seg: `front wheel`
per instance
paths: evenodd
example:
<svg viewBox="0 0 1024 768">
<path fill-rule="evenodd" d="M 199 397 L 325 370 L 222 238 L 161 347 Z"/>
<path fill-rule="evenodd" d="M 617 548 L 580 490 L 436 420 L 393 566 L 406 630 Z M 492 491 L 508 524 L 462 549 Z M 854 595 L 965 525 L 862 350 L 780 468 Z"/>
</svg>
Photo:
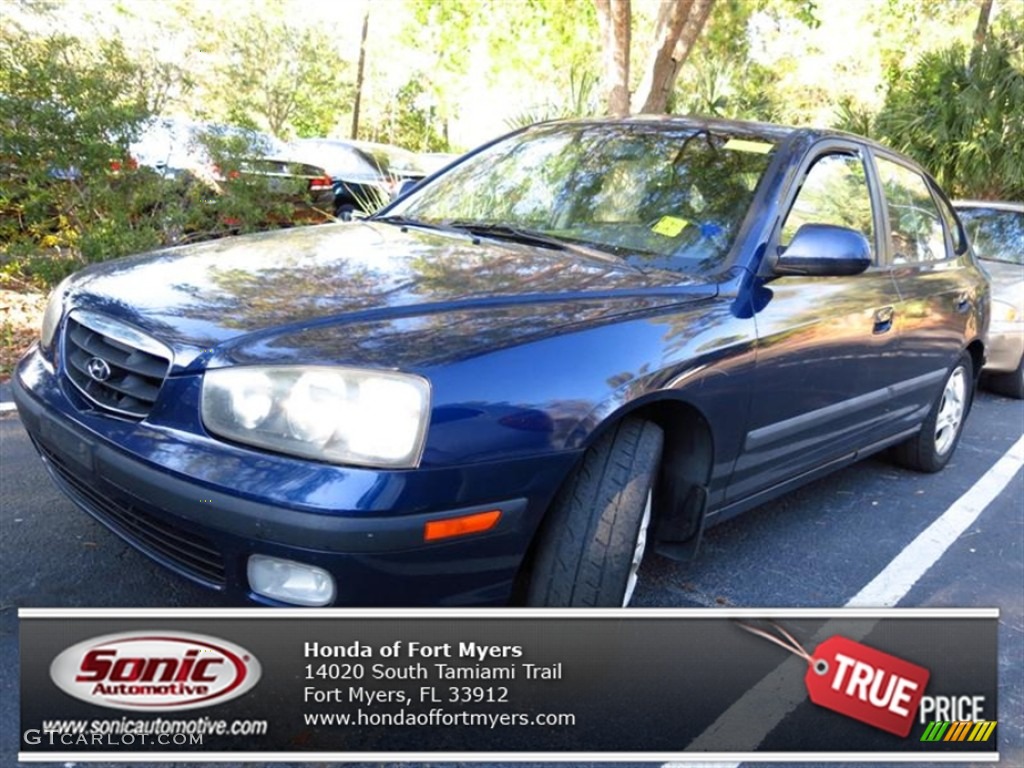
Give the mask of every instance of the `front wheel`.
<svg viewBox="0 0 1024 768">
<path fill-rule="evenodd" d="M 1024 357 L 1022 357 L 1015 371 L 1007 373 L 997 374 L 989 374 L 987 383 L 988 388 L 1003 395 L 1017 399 L 1024 399 Z"/>
<path fill-rule="evenodd" d="M 622 606 L 630 603 L 646 545 L 647 531 L 651 517 L 652 494 L 660 461 L 663 439 L 662 429 L 651 422 L 638 419 L 625 419 L 609 431 L 586 452 L 580 465 L 560 491 L 542 527 L 530 578 L 527 600 L 533 606 Z"/>
<path fill-rule="evenodd" d="M 963 353 L 946 378 L 943 388 L 921 428 L 920 432 L 895 448 L 896 459 L 905 466 L 921 472 L 938 472 L 948 463 L 960 439 L 973 394 L 973 363 L 967 354 Z"/>
</svg>

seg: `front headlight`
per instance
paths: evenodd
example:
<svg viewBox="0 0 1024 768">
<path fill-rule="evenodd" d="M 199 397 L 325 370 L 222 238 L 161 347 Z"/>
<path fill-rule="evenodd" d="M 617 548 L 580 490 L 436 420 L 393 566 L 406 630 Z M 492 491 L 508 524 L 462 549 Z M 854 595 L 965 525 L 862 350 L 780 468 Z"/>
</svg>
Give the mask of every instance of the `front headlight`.
<svg viewBox="0 0 1024 768">
<path fill-rule="evenodd" d="M 1013 323 L 1021 319 L 1021 315 L 1017 311 L 1013 304 L 1000 300 L 993 299 L 991 303 L 992 320 L 996 322 L 1009 323 Z"/>
<path fill-rule="evenodd" d="M 332 367 L 283 366 L 226 368 L 207 371 L 203 383 L 201 406 L 203 424 L 212 433 L 239 442 L 289 454 L 336 463 L 393 468 L 415 468 L 421 456 L 429 418 L 430 383 L 418 376 L 400 373 Z"/>
<path fill-rule="evenodd" d="M 64 296 L 70 281 L 70 277 L 63 280 L 51 293 L 41 322 L 40 345 L 44 350 L 50 349 L 62 316 Z"/>
</svg>

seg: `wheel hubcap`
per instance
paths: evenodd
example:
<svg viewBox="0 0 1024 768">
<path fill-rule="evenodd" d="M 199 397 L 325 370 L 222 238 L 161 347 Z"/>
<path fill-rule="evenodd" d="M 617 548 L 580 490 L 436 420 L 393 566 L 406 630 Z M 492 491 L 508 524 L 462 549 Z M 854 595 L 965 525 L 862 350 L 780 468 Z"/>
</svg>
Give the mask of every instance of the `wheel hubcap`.
<svg viewBox="0 0 1024 768">
<path fill-rule="evenodd" d="M 628 606 L 630 602 L 638 580 L 638 573 L 645 551 L 647 538 L 647 534 L 651 516 L 652 495 L 649 491 L 639 529 L 623 599 L 623 607 Z"/>
<path fill-rule="evenodd" d="M 966 376 L 963 367 L 957 367 L 947 380 L 940 405 L 935 427 L 935 450 L 940 455 L 944 455 L 952 448 L 961 425 L 965 411 L 967 387 Z"/>
</svg>

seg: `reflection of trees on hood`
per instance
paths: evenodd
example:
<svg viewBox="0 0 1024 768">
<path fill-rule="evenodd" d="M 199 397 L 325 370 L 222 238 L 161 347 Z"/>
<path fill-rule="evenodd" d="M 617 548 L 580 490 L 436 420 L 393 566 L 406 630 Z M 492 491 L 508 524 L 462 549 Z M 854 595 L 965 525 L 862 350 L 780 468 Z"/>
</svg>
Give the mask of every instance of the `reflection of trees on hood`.
<svg viewBox="0 0 1024 768">
<path fill-rule="evenodd" d="M 312 360 L 393 367 L 453 360 L 546 337 L 567 326 L 585 328 L 610 322 L 624 313 L 644 313 L 688 298 L 644 295 L 649 288 L 680 284 L 680 276 L 667 272 L 640 273 L 631 268 L 573 251 L 512 245 L 481 238 L 477 243 L 458 233 L 437 233 L 372 222 L 332 229 L 311 228 L 180 249 L 107 266 L 88 288 L 100 296 L 132 295 L 138 297 L 134 311 L 158 337 L 211 347 L 237 337 L 235 360 L 286 360 L 297 354 Z"/>
<path fill-rule="evenodd" d="M 297 260 L 279 267 L 256 270 L 212 267 L 207 278 L 217 290 L 211 293 L 207 286 L 185 285 L 177 286 L 183 292 L 200 299 L 186 309 L 191 316 L 215 321 L 227 327 L 245 329 L 253 327 L 254 323 L 270 327 L 320 318 L 329 312 L 324 306 L 332 296 L 332 287 L 344 289 L 346 311 L 357 311 L 380 305 L 382 297 L 381 277 L 366 267 L 354 266 L 343 261 L 310 267 L 302 266 Z M 391 292 L 399 290 L 404 286 L 390 287 Z"/>
<path fill-rule="evenodd" d="M 270 347 L 280 352 L 280 359 L 291 359 L 298 349 L 305 355 L 326 362 L 394 368 L 419 368 L 449 363 L 505 348 L 555 336 L 571 325 L 581 331 L 613 322 L 622 313 L 652 310 L 657 303 L 635 297 L 631 299 L 532 304 L 528 303 L 455 309 L 346 325 L 342 329 L 335 326 L 322 326 L 286 335 L 271 342 Z M 265 359 L 268 350 L 260 350 L 261 359 Z"/>
<path fill-rule="evenodd" d="M 585 291 L 625 289 L 636 287 L 643 282 L 632 270 L 618 268 L 592 260 L 574 264 L 570 259 L 550 258 L 542 253 L 532 255 L 524 251 L 491 250 L 485 247 L 462 247 L 447 251 L 441 259 L 432 254 L 419 255 L 409 263 L 414 274 L 418 292 L 425 301 L 448 300 L 472 296 L 485 296 L 530 293 L 572 293 Z"/>
<path fill-rule="evenodd" d="M 292 258 L 282 265 L 264 268 L 210 267 L 207 277 L 216 291 L 209 291 L 208 286 L 182 285 L 178 289 L 193 295 L 202 294 L 202 303 L 195 307 L 197 316 L 215 319 L 230 327 L 250 327 L 254 319 L 264 328 L 343 312 L 529 293 L 555 293 L 635 287 L 637 275 L 607 267 L 567 265 L 562 259 L 531 259 L 521 253 L 455 246 L 441 251 L 430 250 L 404 259 L 383 259 L 380 269 L 342 258 L 311 265 L 301 258 Z M 410 254 L 423 249 L 409 248 Z"/>
<path fill-rule="evenodd" d="M 653 280 L 596 260 L 578 260 L 561 252 L 507 250 L 502 246 L 472 245 L 446 235 L 429 235 L 415 239 L 402 239 L 392 248 L 376 243 L 358 258 L 320 257 L 310 249 L 310 256 L 293 256 L 264 267 L 255 253 L 252 266 L 225 266 L 215 263 L 208 267 L 202 281 L 176 284 L 175 289 L 190 298 L 175 310 L 190 317 L 212 321 L 233 329 L 266 329 L 373 309 L 395 309 L 470 300 L 487 303 L 522 294 L 575 294 L 581 292 L 638 289 Z M 448 311 L 435 316 L 428 307 L 425 322 L 451 333 L 455 327 Z M 549 308 L 530 311 L 549 315 L 548 327 L 558 311 Z M 401 314 L 421 314 L 416 309 Z M 323 251 L 323 243 L 312 244 Z M 663 277 L 656 282 L 671 283 Z"/>
</svg>

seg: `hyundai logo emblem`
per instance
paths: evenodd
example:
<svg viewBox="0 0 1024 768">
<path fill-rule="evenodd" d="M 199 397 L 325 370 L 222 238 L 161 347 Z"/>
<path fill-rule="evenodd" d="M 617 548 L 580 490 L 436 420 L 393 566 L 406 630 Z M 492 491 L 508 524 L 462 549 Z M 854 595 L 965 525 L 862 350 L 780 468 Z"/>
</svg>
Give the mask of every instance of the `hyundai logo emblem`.
<svg viewBox="0 0 1024 768">
<path fill-rule="evenodd" d="M 110 377 L 111 373 L 110 367 L 106 361 L 98 357 L 93 357 L 86 362 L 86 370 L 89 376 L 95 381 L 100 382 L 106 381 Z"/>
</svg>

